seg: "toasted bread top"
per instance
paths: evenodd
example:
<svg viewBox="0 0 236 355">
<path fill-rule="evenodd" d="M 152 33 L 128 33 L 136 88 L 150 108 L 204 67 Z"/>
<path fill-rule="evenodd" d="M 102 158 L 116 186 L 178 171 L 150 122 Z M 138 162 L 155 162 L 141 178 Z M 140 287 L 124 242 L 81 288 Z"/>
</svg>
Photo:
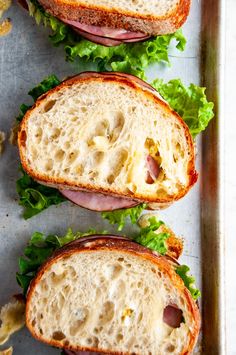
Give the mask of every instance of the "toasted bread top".
<svg viewBox="0 0 236 355">
<path fill-rule="evenodd" d="M 174 271 L 175 261 L 158 255 L 143 247 L 126 239 L 115 236 L 94 236 L 68 244 L 56 252 L 41 268 L 32 282 L 27 296 L 26 313 L 26 324 L 33 336 L 39 340 L 54 346 L 77 351 L 94 351 L 113 354 L 135 354 L 139 355 L 154 354 L 190 354 L 196 342 L 200 326 L 200 316 L 198 308 L 180 277 Z M 176 328 L 165 324 L 162 313 L 169 305 L 173 305 L 182 311 L 184 319 Z M 135 326 L 138 318 L 139 327 Z"/>
<path fill-rule="evenodd" d="M 109 193 L 115 196 L 125 197 L 147 202 L 156 202 L 161 203 L 172 202 L 184 196 L 197 179 L 197 175 L 194 165 L 194 148 L 192 138 L 187 126 L 181 118 L 160 98 L 155 90 L 140 84 L 135 78 L 114 73 L 84 73 L 65 81 L 39 98 L 31 109 L 25 115 L 21 125 L 18 137 L 18 142 L 21 160 L 24 170 L 36 180 L 47 185 L 64 189 L 79 190 L 83 189 L 93 192 Z M 156 180 L 150 182 L 147 178 L 148 168 L 147 161 L 149 155 L 157 166 L 157 175 Z"/>
<path fill-rule="evenodd" d="M 47 12 L 51 13 L 54 16 L 63 19 L 78 21 L 85 24 L 106 27 L 127 29 L 125 30 L 140 32 L 151 35 L 157 35 L 175 32 L 186 20 L 190 9 L 191 0 L 169 0 L 171 1 L 159 0 L 146 1 L 142 0 L 132 1 L 124 1 L 99 0 L 95 2 L 92 0 L 83 1 L 85 0 L 40 0 L 40 2 Z"/>
</svg>

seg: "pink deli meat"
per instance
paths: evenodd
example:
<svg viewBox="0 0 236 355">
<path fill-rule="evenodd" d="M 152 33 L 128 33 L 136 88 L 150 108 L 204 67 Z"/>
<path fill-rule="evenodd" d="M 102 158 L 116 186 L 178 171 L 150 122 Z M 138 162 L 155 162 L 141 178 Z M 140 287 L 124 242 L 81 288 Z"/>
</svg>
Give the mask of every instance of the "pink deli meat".
<svg viewBox="0 0 236 355">
<path fill-rule="evenodd" d="M 84 191 L 62 190 L 60 190 L 61 194 L 69 200 L 74 203 L 84 208 L 91 210 L 100 212 L 105 211 L 111 211 L 126 208 L 130 208 L 140 204 L 140 202 L 133 200 L 106 195 L 99 193 L 88 192 Z"/>
<path fill-rule="evenodd" d="M 65 19 L 60 20 L 69 25 L 79 34 L 85 38 L 93 42 L 107 46 L 116 46 L 122 43 L 129 43 L 143 41 L 151 37 L 150 36 L 140 32 L 133 32 L 127 31 L 123 29 L 117 29 L 84 24 L 77 21 L 72 21 Z"/>
</svg>

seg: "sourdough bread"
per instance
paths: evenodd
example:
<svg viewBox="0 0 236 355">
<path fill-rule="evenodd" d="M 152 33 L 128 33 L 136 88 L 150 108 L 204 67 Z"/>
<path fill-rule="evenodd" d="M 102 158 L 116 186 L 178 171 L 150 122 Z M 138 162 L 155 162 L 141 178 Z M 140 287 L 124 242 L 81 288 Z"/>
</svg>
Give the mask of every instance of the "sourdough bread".
<svg viewBox="0 0 236 355">
<path fill-rule="evenodd" d="M 102 27 L 119 28 L 134 32 L 141 32 L 150 35 L 155 35 L 171 33 L 175 32 L 186 20 L 189 13 L 191 0 L 152 0 L 148 1 L 142 0 L 123 0 L 119 1 L 107 0 L 39 0 L 40 4 L 44 7 L 47 12 L 58 18 L 75 21 L 89 25 L 93 25 Z"/>
<path fill-rule="evenodd" d="M 200 324 L 199 309 L 180 278 L 174 270 L 174 264 L 166 258 L 154 254 L 149 250 L 124 238 L 108 236 L 96 236 L 71 243 L 57 252 L 44 264 L 31 284 L 27 297 L 26 312 L 26 324 L 33 336 L 42 341 L 54 346 L 77 351 L 94 351 L 112 354 L 161 355 L 176 354 L 189 354 L 193 348 L 198 336 Z M 164 314 L 169 307 L 175 307 L 181 312 L 182 316 L 178 324 L 173 327 L 166 323 Z"/>
<path fill-rule="evenodd" d="M 163 101 L 159 98 L 158 93 L 140 85 L 136 80 L 114 74 L 84 73 L 62 83 L 38 99 L 33 107 L 26 114 L 21 124 L 18 139 L 21 160 L 24 170 L 36 180 L 41 183 L 61 189 L 79 190 L 83 189 L 87 191 L 106 193 L 119 197 L 125 197 L 140 201 L 160 203 L 172 202 L 184 196 L 197 179 L 194 163 L 194 146 L 188 127 L 180 117 Z M 155 180 L 150 182 L 147 176 L 148 172 L 147 159 L 148 155 L 157 166 L 158 175 Z"/>
</svg>

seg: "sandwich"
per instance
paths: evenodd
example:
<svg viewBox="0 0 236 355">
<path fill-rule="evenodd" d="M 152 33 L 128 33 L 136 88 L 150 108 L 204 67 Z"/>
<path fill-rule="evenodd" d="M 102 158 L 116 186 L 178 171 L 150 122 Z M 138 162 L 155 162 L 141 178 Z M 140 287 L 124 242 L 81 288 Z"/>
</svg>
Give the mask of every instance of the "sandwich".
<svg viewBox="0 0 236 355">
<path fill-rule="evenodd" d="M 102 212 L 102 216 L 114 224 L 119 224 L 119 230 L 123 228 L 126 218 L 130 217 L 132 223 L 136 223 L 143 209 L 148 208 L 156 209 L 166 207 L 186 193 L 198 178 L 194 166 L 194 146 L 193 141 L 199 133 L 205 129 L 213 116 L 213 103 L 207 101 L 205 89 L 192 84 L 186 88 L 178 78 L 165 83 L 161 80 L 156 80 L 150 85 L 134 76 L 118 73 L 100 73 L 86 72 L 62 82 L 52 74 L 29 92 L 35 103 L 32 107 L 22 103 L 14 132 L 19 130 L 18 140 L 22 165 L 20 169 L 23 176 L 17 180 L 17 189 L 20 199 L 19 203 L 24 207 L 24 218 L 30 218 L 52 205 L 57 205 L 69 199 L 81 206 Z M 161 137 L 161 148 L 154 144 L 157 136 Z M 71 122 L 69 127 L 65 109 L 70 111 Z M 59 128 L 63 119 L 67 120 L 67 126 Z M 74 96 L 67 100 L 68 93 L 74 91 Z M 67 105 L 74 100 L 78 102 L 74 105 Z M 79 132 L 74 131 L 74 126 L 79 127 Z M 68 133 L 69 142 L 64 141 Z M 61 171 L 52 172 L 55 167 Z M 70 169 L 74 169 L 72 178 Z M 48 120 L 45 126 L 44 119 Z M 76 143 L 71 144 L 74 138 Z M 62 142 L 65 146 L 59 147 Z"/>
<path fill-rule="evenodd" d="M 170 42 L 174 41 L 177 49 L 184 51 L 186 40 L 182 33 L 180 28 L 187 18 L 190 7 L 190 0 L 173 0 L 166 2 L 165 0 L 148 2 L 142 1 L 135 2 L 131 1 L 121 2 L 108 0 L 98 1 L 87 0 L 83 1 L 31 0 L 19 0 L 35 19 L 37 23 L 50 27 L 52 31 L 50 38 L 54 45 L 63 45 L 68 59 L 73 60 L 77 57 L 95 61 L 99 68 L 111 67 L 117 71 L 124 71 L 144 77 L 144 70 L 151 62 L 169 62 L 168 53 Z"/>
<path fill-rule="evenodd" d="M 66 80 L 40 97 L 26 113 L 20 125 L 18 136 L 18 144 L 23 170 L 33 179 L 41 184 L 58 189 L 63 196 L 81 207 L 96 211 L 110 211 L 144 204 L 151 209 L 158 209 L 184 197 L 197 180 L 197 174 L 195 168 L 195 156 L 193 140 L 187 125 L 179 115 L 173 111 L 153 87 L 135 77 L 126 74 L 86 72 Z"/>
<path fill-rule="evenodd" d="M 113 1 L 109 0 L 97 1 L 92 0 L 78 1 L 39 0 L 39 2 L 48 13 L 70 26 L 81 35 L 90 40 L 103 44 L 103 40 L 110 39 L 119 44 L 124 41 L 128 43 L 145 40 L 153 35 L 160 35 L 172 33 L 181 27 L 186 20 L 190 9 L 190 0 L 183 0 L 179 1 L 173 0 L 167 2 L 164 0 L 160 1 L 146 2 L 142 0 L 137 2 L 130 1 L 126 2 Z"/>
<path fill-rule="evenodd" d="M 17 275 L 17 281 L 23 287 L 26 300 L 26 324 L 33 337 L 49 345 L 64 349 L 66 354 L 83 351 L 101 354 L 125 354 L 129 355 L 190 354 L 197 341 L 200 328 L 200 312 L 196 301 L 200 293 L 193 284 L 195 279 L 189 275 L 187 266 L 181 265 L 169 253 L 168 241 L 169 235 L 158 228 L 168 228 L 154 217 L 149 216 L 135 237 L 128 237 L 106 234 L 94 234 L 94 230 L 84 235 L 80 233 L 73 234 L 71 230 L 62 238 L 55 235 L 45 236 L 38 232 L 34 233 L 25 251 L 26 258 L 20 257 L 20 271 Z M 152 233 L 152 242 L 148 248 L 142 245 L 149 240 Z M 176 245 L 179 238 L 174 236 Z"/>
</svg>

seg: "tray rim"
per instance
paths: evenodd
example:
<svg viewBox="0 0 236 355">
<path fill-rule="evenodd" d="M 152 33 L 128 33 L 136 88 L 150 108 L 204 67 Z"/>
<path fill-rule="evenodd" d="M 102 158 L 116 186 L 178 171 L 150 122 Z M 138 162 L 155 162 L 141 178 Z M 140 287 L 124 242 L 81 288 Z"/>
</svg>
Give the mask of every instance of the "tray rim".
<svg viewBox="0 0 236 355">
<path fill-rule="evenodd" d="M 224 182 L 225 173 L 224 164 L 225 160 L 224 145 L 224 113 L 225 101 L 224 92 L 225 74 L 224 70 L 225 66 L 225 49 L 226 5 L 224 0 L 210 0 L 202 1 L 202 39 L 201 68 L 200 72 L 203 73 L 202 84 L 207 87 L 207 92 L 209 97 L 215 104 L 216 117 L 212 122 L 203 136 L 202 143 L 202 178 L 205 182 L 202 187 L 202 197 L 205 201 L 201 207 L 201 235 L 202 261 L 207 258 L 207 262 L 202 264 L 202 292 L 203 296 L 202 323 L 203 336 L 202 343 L 202 353 L 207 354 L 217 354 L 226 355 L 226 336 L 225 287 L 225 237 L 224 233 L 225 229 Z M 207 184 L 206 178 L 213 177 L 211 184 Z M 207 20 L 208 31 L 204 31 L 206 23 Z M 209 11 L 216 6 L 215 13 Z M 213 267 L 211 271 L 208 269 L 209 264 Z M 212 16 L 208 16 L 209 12 Z"/>
</svg>

